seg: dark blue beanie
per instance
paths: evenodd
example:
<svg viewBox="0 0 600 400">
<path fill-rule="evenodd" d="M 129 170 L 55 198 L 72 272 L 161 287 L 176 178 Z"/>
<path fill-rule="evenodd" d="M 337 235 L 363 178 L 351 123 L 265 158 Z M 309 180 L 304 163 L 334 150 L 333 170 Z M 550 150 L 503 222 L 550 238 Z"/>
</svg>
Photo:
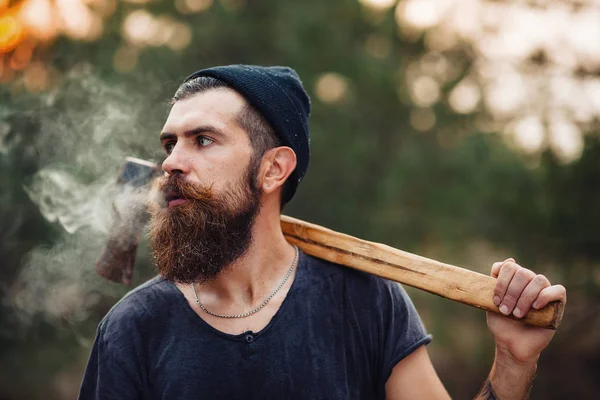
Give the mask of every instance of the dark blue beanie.
<svg viewBox="0 0 600 400">
<path fill-rule="evenodd" d="M 308 168 L 310 157 L 310 141 L 309 130 L 310 100 L 297 73 L 291 68 L 278 66 L 268 67 L 245 65 L 230 65 L 210 68 L 198 71 L 188 77 L 186 81 L 202 76 L 211 77 L 221 80 L 242 95 L 254 108 L 258 110 L 272 127 L 283 144 L 293 149 L 297 158 L 297 164 L 295 169 L 288 179 L 291 183 L 288 191 L 283 193 L 283 200 L 286 204 L 294 195 L 298 185 L 305 175 Z"/>
</svg>

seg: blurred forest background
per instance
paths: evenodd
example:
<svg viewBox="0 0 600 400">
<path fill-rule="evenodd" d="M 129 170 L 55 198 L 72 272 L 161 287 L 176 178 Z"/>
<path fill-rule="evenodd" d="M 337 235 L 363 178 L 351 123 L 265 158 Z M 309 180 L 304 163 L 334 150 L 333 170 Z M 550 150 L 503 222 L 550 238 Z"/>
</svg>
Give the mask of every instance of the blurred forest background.
<svg viewBox="0 0 600 400">
<path fill-rule="evenodd" d="M 492 262 L 512 256 L 521 264 L 567 286 L 569 301 L 563 323 L 540 362 L 532 399 L 596 399 L 600 390 L 600 97 L 600 1 L 568 0 L 493 1 L 483 0 L 0 0 L 0 399 L 75 399 L 98 321 L 129 288 L 105 282 L 94 273 L 94 265 L 107 234 L 115 178 L 126 155 L 161 161 L 158 136 L 168 110 L 167 101 L 184 77 L 198 69 L 219 64 L 242 63 L 290 65 L 298 71 L 313 101 L 311 167 L 295 199 L 285 213 L 344 232 L 488 274 Z M 429 347 L 435 366 L 452 395 L 459 400 L 474 396 L 485 378 L 493 358 L 493 347 L 482 312 L 416 290 L 408 289 L 435 340 Z M 145 241 L 134 274 L 135 286 L 154 275 Z"/>
</svg>

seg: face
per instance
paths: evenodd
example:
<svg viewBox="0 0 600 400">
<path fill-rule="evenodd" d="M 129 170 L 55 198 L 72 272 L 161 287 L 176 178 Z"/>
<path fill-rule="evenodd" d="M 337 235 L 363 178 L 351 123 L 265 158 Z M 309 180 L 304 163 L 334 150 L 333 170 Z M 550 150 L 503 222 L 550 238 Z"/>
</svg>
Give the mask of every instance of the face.
<svg viewBox="0 0 600 400">
<path fill-rule="evenodd" d="M 245 103 L 240 95 L 228 88 L 209 91 L 175 103 L 172 108 L 161 134 L 161 144 L 167 156 L 162 166 L 167 175 L 181 174 L 186 181 L 212 187 L 217 192 L 221 192 L 242 176 L 245 172 L 254 153 L 248 135 L 236 122 L 236 117 Z"/>
<path fill-rule="evenodd" d="M 252 240 L 252 227 L 260 206 L 260 191 L 257 186 L 256 177 L 260 164 L 256 159 L 247 134 L 236 122 L 237 114 L 244 104 L 243 98 L 232 91 L 223 89 L 209 91 L 175 103 L 161 134 L 161 143 L 167 155 L 163 165 L 165 176 L 158 182 L 155 199 L 150 204 L 151 219 L 150 226 L 150 239 L 158 271 L 165 278 L 183 283 L 202 282 L 216 278 L 226 267 L 246 252 Z"/>
</svg>

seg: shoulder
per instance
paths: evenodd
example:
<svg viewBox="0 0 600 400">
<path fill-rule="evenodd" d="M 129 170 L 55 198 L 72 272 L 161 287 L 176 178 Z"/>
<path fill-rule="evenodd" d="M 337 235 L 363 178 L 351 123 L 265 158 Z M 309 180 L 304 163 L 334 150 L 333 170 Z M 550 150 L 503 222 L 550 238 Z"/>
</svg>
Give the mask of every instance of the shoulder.
<svg viewBox="0 0 600 400">
<path fill-rule="evenodd" d="M 132 329 L 138 329 L 147 325 L 156 323 L 160 316 L 166 313 L 160 312 L 172 304 L 176 299 L 176 289 L 172 284 L 161 277 L 157 276 L 132 290 L 114 305 L 100 323 L 99 330 L 104 336 L 118 337 L 126 332 L 131 332 Z"/>
<path fill-rule="evenodd" d="M 318 281 L 330 282 L 333 295 L 324 297 L 321 292 L 319 298 L 327 297 L 327 301 L 341 303 L 341 312 L 350 328 L 345 330 L 348 336 L 353 332 L 357 332 L 358 341 L 369 348 L 375 370 L 383 385 L 389 376 L 393 367 L 401 360 L 417 348 L 430 342 L 431 336 L 427 334 L 417 311 L 403 287 L 398 283 L 364 272 L 311 257 L 307 257 L 307 275 L 312 275 L 316 286 Z"/>
<path fill-rule="evenodd" d="M 399 301 L 401 302 L 410 301 L 406 293 L 400 284 L 353 268 L 337 264 L 304 254 L 306 261 L 307 276 L 316 284 L 329 281 L 336 286 L 343 286 L 347 295 L 351 297 L 360 299 L 368 304 L 371 301 Z"/>
<path fill-rule="evenodd" d="M 404 289 L 400 284 L 362 271 L 303 254 L 305 271 L 302 275 L 304 292 L 303 299 L 316 299 L 317 304 L 322 304 L 325 297 L 332 305 L 336 304 L 347 315 L 352 315 L 356 324 L 374 329 L 388 330 L 391 324 L 420 326 L 420 319 L 413 303 Z"/>
<path fill-rule="evenodd" d="M 147 385 L 147 365 L 151 340 L 160 339 L 162 334 L 160 328 L 164 326 L 165 316 L 170 314 L 163 310 L 169 299 L 176 301 L 176 287 L 158 276 L 133 289 L 114 305 L 98 326 L 96 337 L 86 369 L 81 389 L 81 398 L 139 398 L 143 387 Z"/>
<path fill-rule="evenodd" d="M 351 314 L 355 316 L 359 324 L 381 329 L 388 331 L 399 328 L 413 330 L 418 335 L 424 334 L 424 330 L 420 317 L 412 301 L 401 284 L 358 270 L 305 255 L 307 259 L 306 266 L 308 276 L 312 280 L 311 285 L 318 294 L 318 298 L 323 298 L 324 291 L 336 294 L 328 297 L 334 302 L 341 302 L 343 310 L 352 310 Z"/>
</svg>

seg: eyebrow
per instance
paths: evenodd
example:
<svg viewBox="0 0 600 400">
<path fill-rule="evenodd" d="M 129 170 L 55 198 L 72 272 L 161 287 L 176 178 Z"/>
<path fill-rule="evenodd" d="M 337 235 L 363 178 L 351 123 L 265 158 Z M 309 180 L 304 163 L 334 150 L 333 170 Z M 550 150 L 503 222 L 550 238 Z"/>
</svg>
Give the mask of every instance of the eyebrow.
<svg viewBox="0 0 600 400">
<path fill-rule="evenodd" d="M 194 136 L 208 132 L 215 134 L 217 136 L 223 137 L 226 136 L 224 132 L 213 126 L 208 125 L 204 126 L 200 126 L 195 128 L 191 130 L 185 131 L 183 134 L 184 137 L 189 137 Z M 162 132 L 159 137 L 160 141 L 175 139 L 178 137 L 175 133 L 166 132 Z"/>
</svg>

